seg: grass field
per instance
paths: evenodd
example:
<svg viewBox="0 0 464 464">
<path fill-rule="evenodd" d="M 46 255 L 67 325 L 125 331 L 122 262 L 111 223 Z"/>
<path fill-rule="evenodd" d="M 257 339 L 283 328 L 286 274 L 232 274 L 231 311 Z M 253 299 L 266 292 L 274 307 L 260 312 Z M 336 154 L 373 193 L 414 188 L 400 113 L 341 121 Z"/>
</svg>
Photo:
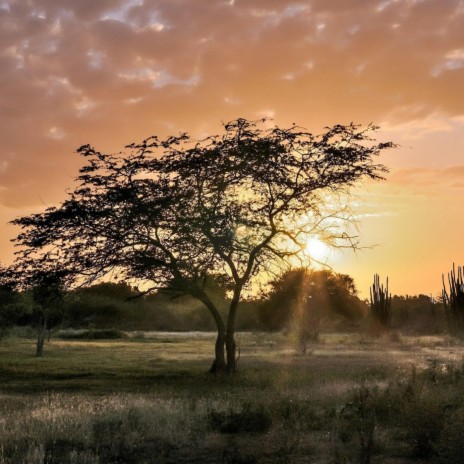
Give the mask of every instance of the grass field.
<svg viewBox="0 0 464 464">
<path fill-rule="evenodd" d="M 239 372 L 233 376 L 213 376 L 207 373 L 212 357 L 214 335 L 207 333 L 172 334 L 168 333 L 149 333 L 112 341 L 77 341 L 52 339 L 46 346 L 44 358 L 34 358 L 34 339 L 9 337 L 0 343 L 0 463 L 237 463 L 393 463 L 426 462 L 461 463 L 464 450 L 464 374 L 462 363 L 464 347 L 452 339 L 443 337 L 393 337 L 389 340 L 371 339 L 361 335 L 323 334 L 319 342 L 312 345 L 310 354 L 302 356 L 295 351 L 292 341 L 280 334 L 239 334 L 240 351 Z"/>
</svg>

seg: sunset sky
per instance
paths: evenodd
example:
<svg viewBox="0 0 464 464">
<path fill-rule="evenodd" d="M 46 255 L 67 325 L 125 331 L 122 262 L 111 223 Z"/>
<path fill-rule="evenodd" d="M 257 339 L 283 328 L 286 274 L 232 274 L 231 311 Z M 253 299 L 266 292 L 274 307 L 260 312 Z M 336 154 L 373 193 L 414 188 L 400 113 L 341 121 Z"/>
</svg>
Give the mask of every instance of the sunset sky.
<svg viewBox="0 0 464 464">
<path fill-rule="evenodd" d="M 389 277 L 393 294 L 438 293 L 442 275 L 455 263 L 464 265 L 464 0 L 107 0 L 0 0 L 0 202 L 1 260 L 5 265 L 12 261 L 13 248 L 9 241 L 18 231 L 5 223 L 18 216 L 39 211 L 64 199 L 80 164 L 74 149 L 87 142 L 102 151 L 117 151 L 152 134 L 166 135 L 186 131 L 196 136 L 220 132 L 221 123 L 239 117 L 249 118 L 272 117 L 277 125 L 299 124 L 316 133 L 335 123 L 374 123 L 382 126 L 377 140 L 392 140 L 402 146 L 381 158 L 391 171 L 384 183 L 364 185 L 357 190 L 352 206 L 358 220 L 363 246 L 376 246 L 363 252 L 332 256 L 334 270 L 352 275 L 365 298 L 374 273 Z"/>
</svg>

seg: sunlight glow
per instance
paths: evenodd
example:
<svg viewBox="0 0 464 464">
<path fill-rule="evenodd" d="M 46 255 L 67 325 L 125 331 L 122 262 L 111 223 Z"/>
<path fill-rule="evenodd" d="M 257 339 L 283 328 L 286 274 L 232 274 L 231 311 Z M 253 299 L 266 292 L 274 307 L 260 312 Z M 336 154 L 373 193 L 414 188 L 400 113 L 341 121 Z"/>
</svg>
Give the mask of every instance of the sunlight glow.
<svg viewBox="0 0 464 464">
<path fill-rule="evenodd" d="M 329 258 L 331 250 L 329 246 L 322 241 L 316 237 L 311 237 L 307 242 L 305 252 L 309 257 L 317 261 L 326 263 Z"/>
</svg>

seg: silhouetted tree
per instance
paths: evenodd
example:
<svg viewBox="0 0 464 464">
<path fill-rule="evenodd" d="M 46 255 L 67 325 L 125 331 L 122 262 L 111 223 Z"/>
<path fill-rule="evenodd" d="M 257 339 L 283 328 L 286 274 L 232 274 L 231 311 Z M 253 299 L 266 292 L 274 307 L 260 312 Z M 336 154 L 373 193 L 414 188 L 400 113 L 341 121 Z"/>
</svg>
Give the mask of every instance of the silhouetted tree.
<svg viewBox="0 0 464 464">
<path fill-rule="evenodd" d="M 17 296 L 14 289 L 14 285 L 10 280 L 6 269 L 0 266 L 0 340 L 7 334 L 8 330 L 16 324 L 20 317 L 18 304 L 16 304 L 17 300 Z"/>
<path fill-rule="evenodd" d="M 139 296 L 139 292 L 128 284 L 124 282 L 117 283 L 109 282 L 102 282 L 89 287 L 81 289 L 88 295 L 102 296 L 115 300 L 124 301 L 129 301 Z"/>
<path fill-rule="evenodd" d="M 91 324 L 108 327 L 108 323 L 113 327 L 119 326 L 124 327 L 126 312 L 134 314 L 135 302 L 141 294 L 138 291 L 126 283 L 101 282 L 97 284 L 76 289 L 69 293 L 66 304 L 66 321 L 73 326 L 79 326 Z"/>
<path fill-rule="evenodd" d="M 196 141 L 183 134 L 162 140 L 153 135 L 139 144 L 129 144 L 127 154 L 104 154 L 86 144 L 77 150 L 86 162 L 77 179 L 79 184 L 59 207 L 49 209 L 43 213 L 19 218 L 13 222 L 24 229 L 15 241 L 21 250 L 17 266 L 27 268 L 35 257 L 45 253 L 78 279 L 92 281 L 109 273 L 122 279 L 137 280 L 146 291 L 167 288 L 196 297 L 207 307 L 218 329 L 212 370 L 234 371 L 236 367 L 235 324 L 238 305 L 244 291 L 258 272 L 268 269 L 271 263 L 296 256 L 306 247 L 305 237 L 317 231 L 333 242 L 338 238 L 350 241 L 346 233 L 337 233 L 322 219 L 327 194 L 345 192 L 361 178 L 380 179 L 385 168 L 372 159 L 384 149 L 392 147 L 391 143 L 375 144 L 368 136 L 376 127 L 372 126 L 362 129 L 355 125 L 336 125 L 317 137 L 300 128 L 262 128 L 259 123 L 239 119 L 225 125 L 225 134 Z M 227 317 L 223 318 L 209 295 L 205 285 L 207 276 L 226 273 L 231 290 Z"/>
<path fill-rule="evenodd" d="M 340 314 L 350 320 L 358 320 L 366 314 L 366 305 L 357 296 L 357 291 L 353 279 L 349 275 L 336 273 L 330 270 L 320 270 L 294 269 L 286 272 L 279 278 L 271 282 L 267 297 L 260 309 L 260 318 L 262 325 L 271 330 L 282 330 L 293 323 L 303 336 L 310 338 L 318 333 L 321 320 L 325 319 L 329 320 Z"/>
<path fill-rule="evenodd" d="M 43 348 L 47 331 L 49 332 L 49 338 L 51 328 L 62 320 L 63 316 L 63 299 L 64 295 L 63 280 L 62 272 L 40 271 L 36 271 L 31 281 L 32 291 L 32 299 L 34 304 L 32 312 L 32 322 L 37 328 L 37 335 L 36 356 L 39 357 L 43 356 Z"/>
</svg>

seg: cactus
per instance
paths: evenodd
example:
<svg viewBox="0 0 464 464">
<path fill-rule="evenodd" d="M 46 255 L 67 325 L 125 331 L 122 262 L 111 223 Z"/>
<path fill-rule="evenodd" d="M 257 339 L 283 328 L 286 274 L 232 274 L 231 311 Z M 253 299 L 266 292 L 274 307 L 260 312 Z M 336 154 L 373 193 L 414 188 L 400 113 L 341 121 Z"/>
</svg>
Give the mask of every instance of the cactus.
<svg viewBox="0 0 464 464">
<path fill-rule="evenodd" d="M 464 268 L 458 265 L 457 273 L 454 262 L 452 269 L 448 274 L 449 292 L 447 289 L 444 273 L 442 276 L 443 287 L 442 294 L 442 298 L 445 309 L 449 327 L 451 333 L 461 338 L 464 338 Z"/>
<path fill-rule="evenodd" d="M 386 278 L 386 287 L 380 284 L 380 278 L 378 274 L 374 274 L 374 282 L 370 290 L 370 305 L 371 313 L 383 329 L 388 330 L 390 329 L 391 321 L 391 294 L 389 294 L 388 283 L 388 277 Z"/>
</svg>

